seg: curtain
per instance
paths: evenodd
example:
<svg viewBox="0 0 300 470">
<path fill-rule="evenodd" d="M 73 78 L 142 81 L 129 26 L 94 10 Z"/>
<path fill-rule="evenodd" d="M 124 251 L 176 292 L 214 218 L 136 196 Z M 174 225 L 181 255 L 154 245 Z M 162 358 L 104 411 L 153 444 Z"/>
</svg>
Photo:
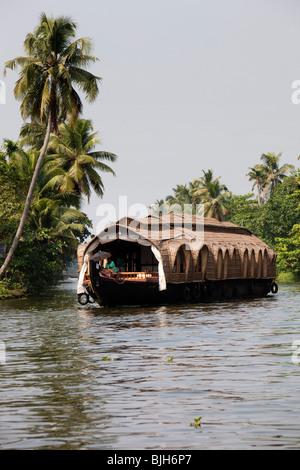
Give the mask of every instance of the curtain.
<svg viewBox="0 0 300 470">
<path fill-rule="evenodd" d="M 86 270 L 87 270 L 88 265 L 89 255 L 85 255 L 84 260 L 80 273 L 77 286 L 77 293 L 78 295 L 85 292 L 85 289 L 83 284 Z"/>
<path fill-rule="evenodd" d="M 158 266 L 159 282 L 159 291 L 166 290 L 166 282 L 161 255 L 158 249 L 153 245 L 151 245 L 151 249 L 154 255 L 158 262 Z"/>
</svg>

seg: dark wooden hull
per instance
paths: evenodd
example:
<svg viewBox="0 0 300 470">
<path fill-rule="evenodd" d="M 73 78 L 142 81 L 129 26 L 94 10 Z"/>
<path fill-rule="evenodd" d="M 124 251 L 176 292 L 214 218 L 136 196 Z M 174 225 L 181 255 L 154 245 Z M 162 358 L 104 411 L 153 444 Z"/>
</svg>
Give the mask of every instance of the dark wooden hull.
<svg viewBox="0 0 300 470">
<path fill-rule="evenodd" d="M 150 281 L 144 282 L 128 280 L 128 281 L 119 282 L 111 278 L 101 278 L 97 272 L 97 275 L 91 277 L 91 281 L 94 299 L 101 305 L 106 306 L 137 305 L 152 305 L 182 303 L 190 303 L 206 302 L 225 299 L 264 297 L 268 295 L 271 291 L 273 279 L 236 279 L 209 281 L 195 283 L 167 284 L 167 289 L 163 291 L 159 291 L 157 282 Z"/>
</svg>

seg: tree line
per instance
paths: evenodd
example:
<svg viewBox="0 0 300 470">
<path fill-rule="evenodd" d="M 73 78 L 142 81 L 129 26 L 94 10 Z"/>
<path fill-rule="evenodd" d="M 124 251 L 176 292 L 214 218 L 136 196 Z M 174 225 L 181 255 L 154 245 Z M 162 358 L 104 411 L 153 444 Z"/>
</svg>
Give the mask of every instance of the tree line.
<svg viewBox="0 0 300 470">
<path fill-rule="evenodd" d="M 4 71 L 19 69 L 19 76 L 14 89 L 15 98 L 21 102 L 20 110 L 24 123 L 16 141 L 4 139 L 0 153 L 0 242 L 4 242 L 9 249 L 0 269 L 0 279 L 6 276 L 5 281 L 0 282 L 0 291 L 7 287 L 19 287 L 28 292 L 40 292 L 55 282 L 68 261 L 76 252 L 77 245 L 90 234 L 91 222 L 80 209 L 84 198 L 89 199 L 93 190 L 101 198 L 104 190 L 101 172 L 115 173 L 109 164 L 116 161 L 116 154 L 96 149 L 100 142 L 98 132 L 94 131 L 92 121 L 82 118 L 83 104 L 80 94 L 89 102 L 93 102 L 98 95 L 101 78 L 91 73 L 88 68 L 98 60 L 92 53 L 92 41 L 88 38 L 76 38 L 76 25 L 70 18 L 62 16 L 57 18 L 42 13 L 38 24 L 34 31 L 26 36 L 24 43 L 25 56 L 20 56 L 6 62 Z"/>
<path fill-rule="evenodd" d="M 252 192 L 245 195 L 233 194 L 226 185 L 221 182 L 221 177 L 215 177 L 212 169 L 202 170 L 202 176 L 185 184 L 179 184 L 172 189 L 172 194 L 168 195 L 163 199 L 157 199 L 150 207 L 153 214 L 159 215 L 172 212 L 183 211 L 187 208 L 192 213 L 196 214 L 200 210 L 204 210 L 204 217 L 212 217 L 220 221 L 228 221 L 248 228 L 277 252 L 277 264 L 278 274 L 287 279 L 300 279 L 300 170 L 289 164 L 280 164 L 281 155 L 270 152 L 261 155 L 260 162 L 249 169 L 247 174 L 249 181 L 253 183 Z M 290 277 L 283 275 L 290 272 Z"/>
</svg>

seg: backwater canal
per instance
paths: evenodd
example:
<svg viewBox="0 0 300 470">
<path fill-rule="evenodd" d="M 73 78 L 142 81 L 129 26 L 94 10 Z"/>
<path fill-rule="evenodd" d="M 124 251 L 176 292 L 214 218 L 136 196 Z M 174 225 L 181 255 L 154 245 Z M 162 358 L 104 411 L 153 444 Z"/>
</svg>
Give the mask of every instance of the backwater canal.
<svg viewBox="0 0 300 470">
<path fill-rule="evenodd" d="M 300 449 L 300 345 L 300 291 L 300 284 L 279 284 L 279 293 L 263 299 L 205 304 L 107 309 L 101 308 L 95 304 L 84 306 L 78 304 L 76 294 L 76 279 L 68 279 L 46 296 L 30 299 L 19 299 L 0 301 L 0 343 L 1 347 L 0 378 L 0 449 L 103 449 L 108 450 L 157 449 Z M 197 428 L 189 425 L 201 416 L 201 426 Z"/>
</svg>

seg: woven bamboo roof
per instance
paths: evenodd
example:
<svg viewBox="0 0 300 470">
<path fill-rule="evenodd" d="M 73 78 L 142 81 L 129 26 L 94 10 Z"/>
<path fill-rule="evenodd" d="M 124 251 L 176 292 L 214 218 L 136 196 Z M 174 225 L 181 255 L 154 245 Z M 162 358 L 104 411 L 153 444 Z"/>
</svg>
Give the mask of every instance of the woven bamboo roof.
<svg viewBox="0 0 300 470">
<path fill-rule="evenodd" d="M 79 268 L 82 264 L 85 253 L 95 251 L 100 246 L 117 239 L 121 239 L 145 245 L 153 244 L 161 251 L 167 248 L 169 252 L 175 253 L 179 246 L 184 244 L 188 244 L 191 250 L 199 250 L 204 244 L 214 253 L 218 250 L 233 252 L 235 248 L 242 254 L 245 250 L 258 252 L 260 250 L 267 250 L 272 257 L 275 253 L 266 244 L 257 237 L 248 229 L 229 222 L 221 222 L 213 218 L 204 218 L 200 216 L 190 215 L 186 215 L 166 214 L 168 215 L 156 216 L 152 215 L 142 218 L 138 218 L 124 217 L 102 231 L 88 243 L 78 246 L 78 258 Z"/>
</svg>

